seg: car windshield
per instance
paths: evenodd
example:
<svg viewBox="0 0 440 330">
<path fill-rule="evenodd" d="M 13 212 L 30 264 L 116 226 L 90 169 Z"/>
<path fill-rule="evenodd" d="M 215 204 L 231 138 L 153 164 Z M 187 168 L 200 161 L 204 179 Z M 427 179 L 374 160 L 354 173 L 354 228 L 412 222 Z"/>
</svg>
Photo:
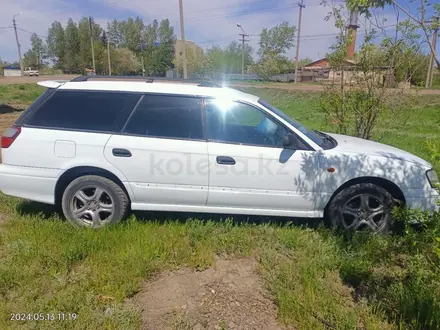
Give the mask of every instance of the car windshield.
<svg viewBox="0 0 440 330">
<path fill-rule="evenodd" d="M 266 101 L 262 99 L 259 99 L 258 102 L 266 108 L 268 109 L 286 121 L 300 131 L 315 143 L 320 146 L 322 146 L 324 142 L 324 138 L 321 135 L 314 131 L 309 129 L 298 122 L 294 120 L 282 111 L 274 106 L 270 104 Z"/>
</svg>

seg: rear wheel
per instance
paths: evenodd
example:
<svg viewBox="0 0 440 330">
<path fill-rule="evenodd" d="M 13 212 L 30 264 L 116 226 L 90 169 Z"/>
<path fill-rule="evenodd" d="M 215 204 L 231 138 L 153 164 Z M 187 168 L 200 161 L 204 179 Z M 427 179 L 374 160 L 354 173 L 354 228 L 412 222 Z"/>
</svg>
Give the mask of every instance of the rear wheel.
<svg viewBox="0 0 440 330">
<path fill-rule="evenodd" d="M 62 206 L 63 212 L 68 221 L 77 226 L 84 226 L 98 228 L 107 225 L 115 224 L 125 217 L 128 210 L 129 202 L 127 195 L 121 187 L 113 181 L 103 177 L 92 175 L 88 175 L 77 178 L 68 185 L 63 194 L 62 201 Z"/>
<path fill-rule="evenodd" d="M 364 183 L 354 185 L 347 188 L 338 193 L 330 203 L 328 208 L 328 212 L 332 225 L 344 231 L 356 231 L 367 230 L 379 233 L 385 233 L 390 230 L 392 223 L 392 211 L 394 204 L 394 200 L 390 193 L 383 188 L 377 185 Z"/>
</svg>

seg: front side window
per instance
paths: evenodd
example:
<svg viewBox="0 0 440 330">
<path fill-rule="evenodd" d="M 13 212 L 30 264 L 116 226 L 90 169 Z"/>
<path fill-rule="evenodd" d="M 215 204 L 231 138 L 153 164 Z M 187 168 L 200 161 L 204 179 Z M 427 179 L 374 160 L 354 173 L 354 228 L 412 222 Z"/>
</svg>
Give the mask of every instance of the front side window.
<svg viewBox="0 0 440 330">
<path fill-rule="evenodd" d="M 38 109 L 29 119 L 26 124 L 33 126 L 44 127 L 82 130 L 102 132 L 117 132 L 121 130 L 124 123 L 129 114 L 132 110 L 141 96 L 140 94 L 122 93 L 94 91 L 75 91 L 59 90 Z"/>
<path fill-rule="evenodd" d="M 323 137 L 321 136 L 317 133 L 309 129 L 303 125 L 298 122 L 294 120 L 282 111 L 270 104 L 266 101 L 265 100 L 259 99 L 259 103 L 286 121 L 305 135 L 315 143 L 320 146 L 323 145 L 324 141 Z"/>
<path fill-rule="evenodd" d="M 158 95 L 145 95 L 130 118 L 124 130 L 125 133 L 144 136 L 159 137 L 182 139 L 203 139 L 203 134 L 201 108 L 200 99 L 193 97 Z"/>
<path fill-rule="evenodd" d="M 206 99 L 206 112 L 207 132 L 209 140 L 238 144 L 274 147 L 283 147 L 283 138 L 289 132 L 282 126 L 274 121 L 261 111 L 249 105 L 236 102 L 225 102 L 215 99 Z"/>
</svg>

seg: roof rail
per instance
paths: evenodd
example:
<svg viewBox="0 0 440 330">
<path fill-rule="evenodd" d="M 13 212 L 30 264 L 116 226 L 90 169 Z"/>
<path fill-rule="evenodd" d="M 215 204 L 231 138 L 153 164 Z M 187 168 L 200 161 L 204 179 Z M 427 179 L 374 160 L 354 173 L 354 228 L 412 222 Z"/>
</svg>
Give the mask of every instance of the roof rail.
<svg viewBox="0 0 440 330">
<path fill-rule="evenodd" d="M 170 82 L 191 83 L 197 83 L 199 87 L 214 87 L 219 88 L 223 86 L 217 84 L 213 82 L 200 80 L 188 79 L 173 78 L 159 77 L 133 76 L 109 76 L 95 75 L 93 76 L 79 76 L 71 80 L 71 82 L 82 82 L 87 81 L 90 79 L 95 79 L 118 80 L 122 79 L 133 80 L 142 80 L 148 83 L 152 83 L 155 81 L 166 81 Z"/>
</svg>

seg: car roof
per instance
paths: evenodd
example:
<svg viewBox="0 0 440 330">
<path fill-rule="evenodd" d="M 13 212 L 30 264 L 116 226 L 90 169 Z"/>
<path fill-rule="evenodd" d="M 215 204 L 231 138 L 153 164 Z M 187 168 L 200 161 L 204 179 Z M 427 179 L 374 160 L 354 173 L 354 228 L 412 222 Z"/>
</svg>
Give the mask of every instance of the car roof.
<svg viewBox="0 0 440 330">
<path fill-rule="evenodd" d="M 199 86 L 199 84 L 190 82 L 180 83 L 169 81 L 162 81 L 150 83 L 143 81 L 131 81 L 111 80 L 107 79 L 104 81 L 97 80 L 79 81 L 42 81 L 37 84 L 49 88 L 57 88 L 60 90 L 75 90 L 106 91 L 157 93 L 160 94 L 187 95 L 208 97 L 221 98 L 225 98 L 231 100 L 239 100 L 253 103 L 257 102 L 259 98 L 254 95 L 245 93 L 238 90 L 226 87 L 211 87 Z"/>
</svg>

